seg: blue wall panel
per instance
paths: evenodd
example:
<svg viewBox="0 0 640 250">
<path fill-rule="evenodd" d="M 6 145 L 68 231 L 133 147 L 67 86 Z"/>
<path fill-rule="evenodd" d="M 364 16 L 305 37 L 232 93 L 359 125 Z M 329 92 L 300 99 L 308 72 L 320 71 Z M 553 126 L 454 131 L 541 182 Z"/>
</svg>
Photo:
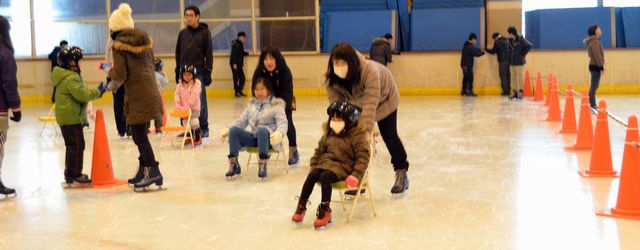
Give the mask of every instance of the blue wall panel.
<svg viewBox="0 0 640 250">
<path fill-rule="evenodd" d="M 640 8 L 622 8 L 621 12 L 624 34 L 624 39 L 626 43 L 626 47 L 640 47 Z"/>
<path fill-rule="evenodd" d="M 455 8 L 484 7 L 484 0 L 413 0 L 413 9 L 429 9 L 450 8 Z"/>
<path fill-rule="evenodd" d="M 480 38 L 481 24 L 481 8 L 459 8 L 457 9 L 426 9 L 412 10 L 411 16 L 410 50 L 414 51 L 452 50 L 460 50 L 468 36 L 472 32 L 476 33 L 479 38 L 478 46 L 482 47 Z"/>
<path fill-rule="evenodd" d="M 392 31 L 392 10 L 375 10 L 373 11 L 331 11 L 325 13 L 325 25 L 326 32 L 323 38 L 323 52 L 329 52 L 334 45 L 339 42 L 348 42 L 354 46 L 357 50 L 368 52 L 373 39 L 381 36 Z"/>
<path fill-rule="evenodd" d="M 574 9 L 560 9 L 536 10 L 539 20 L 532 20 L 527 22 L 527 34 L 534 36 L 534 48 L 549 49 L 571 49 L 584 48 L 583 41 L 587 36 L 587 30 L 590 25 L 597 24 L 601 26 L 603 33 L 601 39 L 604 47 L 608 48 L 612 48 L 611 29 L 611 8 L 576 8 Z M 535 17 L 536 14 L 529 14 L 525 17 Z M 528 30 L 532 28 L 540 30 Z M 536 21 L 538 26 L 536 28 Z"/>
</svg>

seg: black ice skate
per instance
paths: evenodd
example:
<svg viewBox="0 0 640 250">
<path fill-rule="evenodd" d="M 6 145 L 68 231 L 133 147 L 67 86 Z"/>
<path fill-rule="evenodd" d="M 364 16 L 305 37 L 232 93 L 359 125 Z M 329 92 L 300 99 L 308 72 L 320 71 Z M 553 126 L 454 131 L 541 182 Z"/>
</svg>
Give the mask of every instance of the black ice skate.
<svg viewBox="0 0 640 250">
<path fill-rule="evenodd" d="M 65 188 L 87 188 L 92 186 L 92 180 L 85 174 L 83 174 L 79 177 L 65 177 L 65 182 L 62 183 L 64 189 Z"/>
<path fill-rule="evenodd" d="M 229 156 L 229 167 L 228 171 L 225 175 L 228 179 L 233 177 L 236 175 L 240 175 L 241 173 L 241 167 L 236 156 Z"/>
<path fill-rule="evenodd" d="M 6 187 L 0 180 L 0 195 L 2 195 L 2 199 L 1 197 L 0 200 L 6 200 L 14 198 L 17 196 L 15 189 L 10 188 Z"/>
<path fill-rule="evenodd" d="M 263 179 L 267 177 L 267 165 L 268 159 L 260 159 L 258 163 L 258 177 Z"/>
<path fill-rule="evenodd" d="M 391 190 L 392 195 L 398 195 L 404 193 L 409 187 L 409 180 L 407 174 L 407 169 L 399 169 L 395 171 L 396 175 L 396 179 L 394 184 Z"/>
<path fill-rule="evenodd" d="M 289 154 L 288 165 L 294 165 L 298 164 L 300 158 L 299 153 L 297 149 L 297 147 L 289 147 Z"/>
<path fill-rule="evenodd" d="M 133 186 L 135 184 L 139 182 L 144 178 L 143 168 L 144 170 L 144 168 L 141 164 L 140 166 L 139 164 L 138 169 L 134 177 L 129 179 L 128 180 L 128 184 L 129 186 Z"/>
<path fill-rule="evenodd" d="M 163 183 L 163 178 L 159 170 L 159 167 L 155 167 L 144 167 L 143 170 L 144 175 L 142 180 L 139 182 L 134 184 L 134 192 L 139 192 L 156 191 L 167 190 L 162 187 Z M 151 189 L 148 187 L 155 183 L 157 189 Z"/>
</svg>

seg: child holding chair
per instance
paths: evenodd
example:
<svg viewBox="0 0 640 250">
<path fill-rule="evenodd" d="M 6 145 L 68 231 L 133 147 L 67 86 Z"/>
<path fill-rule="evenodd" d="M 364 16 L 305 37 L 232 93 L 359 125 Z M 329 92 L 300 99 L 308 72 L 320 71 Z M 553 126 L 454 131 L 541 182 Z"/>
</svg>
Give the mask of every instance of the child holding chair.
<svg viewBox="0 0 640 250">
<path fill-rule="evenodd" d="M 200 81 L 195 77 L 197 73 L 196 71 L 196 67 L 192 65 L 185 65 L 180 71 L 180 79 L 175 91 L 174 102 L 174 109 L 177 110 L 183 111 L 190 107 L 191 111 L 191 120 L 187 121 L 183 117 L 182 122 L 184 124 L 189 123 L 191 127 L 191 132 L 193 139 L 193 145 L 202 145 L 200 126 L 198 116 L 199 118 L 201 105 L 200 100 L 200 94 L 202 90 Z M 186 140 L 185 145 L 192 143 L 190 138 Z"/>
</svg>

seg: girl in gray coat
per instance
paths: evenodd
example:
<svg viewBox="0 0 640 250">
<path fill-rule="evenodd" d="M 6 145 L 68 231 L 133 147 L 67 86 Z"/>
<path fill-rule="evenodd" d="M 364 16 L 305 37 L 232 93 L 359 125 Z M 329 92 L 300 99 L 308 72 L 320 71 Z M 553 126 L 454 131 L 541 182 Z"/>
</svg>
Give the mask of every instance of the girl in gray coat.
<svg viewBox="0 0 640 250">
<path fill-rule="evenodd" d="M 377 121 L 381 135 L 391 155 L 391 162 L 396 173 L 396 180 L 391 190 L 393 194 L 403 193 L 408 187 L 409 183 L 407 172 L 409 165 L 406 152 L 397 132 L 397 114 L 400 98 L 395 80 L 389 69 L 378 63 L 368 60 L 348 43 L 338 43 L 333 47 L 329 61 L 325 85 L 329 101 L 346 101 L 362 108 L 362 120 L 365 130 L 366 139 L 371 140 L 371 134 Z"/>
<path fill-rule="evenodd" d="M 602 32 L 598 25 L 593 25 L 588 28 L 588 33 L 589 37 L 582 42 L 587 46 L 588 54 L 590 59 L 589 66 L 589 70 L 591 74 L 591 83 L 589 91 L 589 100 L 591 108 L 597 109 L 595 94 L 599 86 L 601 76 L 604 69 L 604 53 L 602 44 L 599 38 L 601 36 Z"/>
<path fill-rule="evenodd" d="M 228 136 L 229 140 L 229 167 L 226 177 L 232 177 L 241 173 L 241 169 L 237 158 L 241 147 L 253 147 L 258 146 L 259 164 L 258 176 L 264 179 L 267 175 L 267 162 L 269 158 L 268 150 L 270 146 L 279 147 L 282 141 L 283 137 L 287 132 L 288 124 L 285 112 L 285 101 L 272 95 L 273 88 L 271 82 L 263 78 L 259 78 L 253 86 L 254 97 L 250 101 L 248 106 L 241 115 L 230 128 L 224 128 L 220 136 L 224 138 Z"/>
</svg>

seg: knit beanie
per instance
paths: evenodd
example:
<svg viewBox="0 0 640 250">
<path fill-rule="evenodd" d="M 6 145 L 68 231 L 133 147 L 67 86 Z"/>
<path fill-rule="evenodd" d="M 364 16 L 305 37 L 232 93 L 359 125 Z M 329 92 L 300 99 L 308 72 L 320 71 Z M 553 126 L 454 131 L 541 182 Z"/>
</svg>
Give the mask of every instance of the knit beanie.
<svg viewBox="0 0 640 250">
<path fill-rule="evenodd" d="M 134 29 L 134 22 L 131 15 L 132 11 L 131 7 L 127 3 L 123 3 L 119 5 L 118 9 L 114 10 L 110 17 L 109 22 L 109 29 L 114 32 L 123 30 L 128 29 Z"/>
</svg>

